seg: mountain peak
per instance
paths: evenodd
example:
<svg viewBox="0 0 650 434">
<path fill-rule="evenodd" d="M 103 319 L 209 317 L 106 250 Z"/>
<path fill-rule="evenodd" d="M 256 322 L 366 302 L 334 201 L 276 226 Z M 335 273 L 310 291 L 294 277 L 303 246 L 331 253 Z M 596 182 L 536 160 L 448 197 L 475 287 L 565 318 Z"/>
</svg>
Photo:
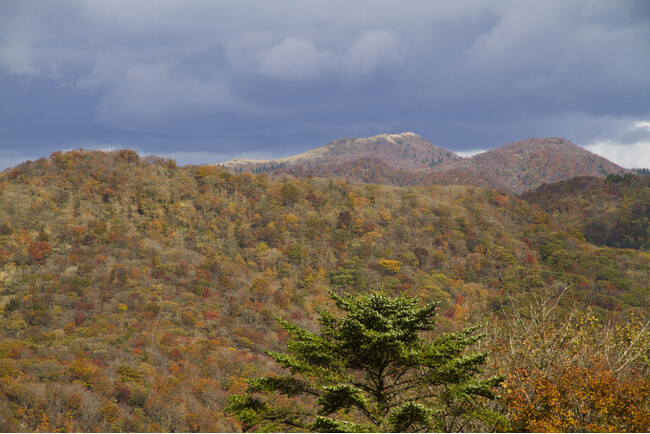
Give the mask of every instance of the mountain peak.
<svg viewBox="0 0 650 434">
<path fill-rule="evenodd" d="M 528 149 L 551 148 L 555 149 L 572 148 L 576 148 L 585 149 L 568 140 L 563 138 L 547 137 L 549 138 L 531 138 L 510 143 L 495 149 L 503 149 L 524 148 Z"/>
<path fill-rule="evenodd" d="M 236 171 L 267 172 L 277 170 L 299 176 L 348 177 L 369 182 L 407 184 L 462 184 L 488 187 L 516 193 L 521 193 L 541 185 L 580 176 L 604 177 L 611 173 L 624 174 L 626 170 L 604 158 L 594 154 L 566 139 L 557 137 L 531 138 L 515 142 L 466 158 L 462 158 L 448 150 L 440 148 L 412 131 L 396 134 L 381 134 L 364 138 L 340 138 L 320 147 L 289 157 L 272 160 L 232 160 L 221 165 Z"/>
<path fill-rule="evenodd" d="M 335 140 L 323 146 L 289 157 L 271 160 L 229 160 L 221 165 L 239 171 L 268 171 L 273 169 L 303 166 L 316 166 L 329 167 L 367 159 L 380 162 L 393 169 L 401 170 L 422 171 L 443 163 L 460 159 L 457 155 L 450 151 L 436 146 L 422 137 L 412 132 L 405 132 L 397 134 L 384 134 L 363 138 L 348 137 Z"/>
<path fill-rule="evenodd" d="M 587 150 L 564 138 L 530 138 L 505 145 L 468 158 L 439 167 L 439 172 L 430 177 L 429 181 L 448 183 L 450 178 L 457 183 L 475 183 L 518 193 L 534 188 L 544 183 L 554 182 L 585 175 L 599 177 L 603 177 L 611 173 L 624 174 L 626 170 L 606 159 Z"/>
</svg>

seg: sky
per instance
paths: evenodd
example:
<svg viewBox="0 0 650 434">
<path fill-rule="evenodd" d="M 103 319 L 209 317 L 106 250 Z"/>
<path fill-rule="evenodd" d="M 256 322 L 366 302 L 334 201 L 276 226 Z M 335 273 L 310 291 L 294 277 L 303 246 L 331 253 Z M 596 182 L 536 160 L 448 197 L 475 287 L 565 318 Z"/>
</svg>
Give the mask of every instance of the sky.
<svg viewBox="0 0 650 434">
<path fill-rule="evenodd" d="M 66 1 L 1 0 L 0 5 L 0 169 L 47 156 L 56 150 L 133 148 L 143 155 L 153 154 L 176 159 L 179 164 L 207 164 L 235 158 L 276 158 L 303 152 L 341 137 L 364 137 L 387 133 L 415 132 L 435 144 L 465 156 L 531 137 L 563 137 L 626 167 L 650 167 L 650 1 L 614 0 L 355 0 L 247 1 L 156 0 Z"/>
</svg>

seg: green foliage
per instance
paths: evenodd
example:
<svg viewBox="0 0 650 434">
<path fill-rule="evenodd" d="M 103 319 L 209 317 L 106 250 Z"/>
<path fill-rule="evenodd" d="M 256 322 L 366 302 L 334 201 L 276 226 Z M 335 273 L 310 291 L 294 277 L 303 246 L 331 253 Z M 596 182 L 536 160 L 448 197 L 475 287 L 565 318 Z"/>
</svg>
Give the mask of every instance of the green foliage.
<svg viewBox="0 0 650 434">
<path fill-rule="evenodd" d="M 307 252 L 304 246 L 300 244 L 296 243 L 291 245 L 287 250 L 287 256 L 292 260 L 299 263 L 303 261 L 303 260 L 307 258 Z"/>
<path fill-rule="evenodd" d="M 627 173 L 623 175 L 622 176 L 618 174 L 608 174 L 605 179 L 605 181 L 613 183 L 619 183 L 621 182 L 630 184 L 633 175 L 629 173 Z"/>
<path fill-rule="evenodd" d="M 352 290 L 359 292 L 364 291 L 367 287 L 367 280 L 364 276 L 360 262 L 357 257 L 352 259 L 353 260 L 346 261 L 335 269 L 336 270 L 329 273 L 330 283 L 336 287 L 345 289 L 349 291 Z"/>
<path fill-rule="evenodd" d="M 302 193 L 301 189 L 298 186 L 291 182 L 286 182 L 282 187 L 282 198 L 285 205 L 289 205 L 295 203 L 299 198 Z"/>
<path fill-rule="evenodd" d="M 337 306 L 346 315 L 338 317 L 328 310 L 320 310 L 320 331 L 316 334 L 287 321 L 279 319 L 280 323 L 292 338 L 288 343 L 288 353 L 268 352 L 269 356 L 290 372 L 284 376 L 248 380 L 247 393 L 231 396 L 228 410 L 242 423 L 245 430 L 283 430 L 293 428 L 311 431 L 381 431 L 396 432 L 440 430 L 450 432 L 481 423 L 494 422 L 496 416 L 486 411 L 483 399 L 495 399 L 494 388 L 502 381 L 503 377 L 479 378 L 480 368 L 486 361 L 487 353 L 466 353 L 467 349 L 482 337 L 476 334 L 477 326 L 432 339 L 430 333 L 434 326 L 435 301 L 418 307 L 418 299 L 404 296 L 395 298 L 379 293 L 361 297 L 341 296 L 330 293 Z"/>
</svg>

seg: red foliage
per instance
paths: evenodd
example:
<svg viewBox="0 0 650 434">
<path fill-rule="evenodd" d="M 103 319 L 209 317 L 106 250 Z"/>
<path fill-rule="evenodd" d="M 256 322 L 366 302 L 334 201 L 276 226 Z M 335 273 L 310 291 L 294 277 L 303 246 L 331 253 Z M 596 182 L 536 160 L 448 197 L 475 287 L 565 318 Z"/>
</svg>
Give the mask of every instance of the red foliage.
<svg viewBox="0 0 650 434">
<path fill-rule="evenodd" d="M 312 205 L 321 205 L 324 201 L 323 197 L 321 196 L 316 196 L 318 195 L 311 193 L 313 194 L 309 194 L 306 198 Z"/>
<path fill-rule="evenodd" d="M 338 219 L 339 223 L 344 226 L 348 226 L 352 221 L 352 216 L 350 212 L 346 210 L 339 212 Z"/>
<path fill-rule="evenodd" d="M 116 390 L 116 394 L 115 394 L 117 402 L 127 402 L 130 397 L 131 393 L 129 388 L 127 386 L 123 385 L 119 385 Z"/>
<path fill-rule="evenodd" d="M 536 262 L 535 258 L 530 254 L 527 254 L 524 260 L 524 263 L 527 264 L 532 264 L 536 263 Z"/>
<path fill-rule="evenodd" d="M 49 243 L 42 241 L 38 241 L 33 243 L 28 246 L 27 250 L 30 256 L 37 262 L 41 262 L 50 254 L 51 250 Z"/>
<path fill-rule="evenodd" d="M 208 271 L 204 269 L 201 268 L 196 270 L 196 274 L 198 279 L 202 279 L 209 280 L 211 279 L 211 273 Z"/>
<path fill-rule="evenodd" d="M 175 348 L 171 350 L 170 355 L 171 358 L 177 361 L 181 359 L 182 359 L 182 354 L 180 350 L 176 348 Z"/>
<path fill-rule="evenodd" d="M 429 250 L 423 247 L 416 247 L 413 252 L 417 259 L 421 262 L 430 255 Z"/>
<path fill-rule="evenodd" d="M 217 312 L 215 311 L 206 311 L 204 315 L 204 318 L 210 320 L 216 320 L 218 317 L 219 316 Z"/>
<path fill-rule="evenodd" d="M 102 195 L 105 200 L 107 200 L 118 195 L 116 193 L 113 189 L 110 188 L 107 188 L 102 191 Z"/>
<path fill-rule="evenodd" d="M 76 305 L 76 309 L 81 310 L 89 311 L 95 309 L 95 305 L 91 302 L 87 302 L 79 301 Z"/>
<path fill-rule="evenodd" d="M 86 320 L 87 318 L 86 314 L 82 312 L 77 312 L 75 315 L 75 325 L 78 326 L 82 325 Z"/>
</svg>

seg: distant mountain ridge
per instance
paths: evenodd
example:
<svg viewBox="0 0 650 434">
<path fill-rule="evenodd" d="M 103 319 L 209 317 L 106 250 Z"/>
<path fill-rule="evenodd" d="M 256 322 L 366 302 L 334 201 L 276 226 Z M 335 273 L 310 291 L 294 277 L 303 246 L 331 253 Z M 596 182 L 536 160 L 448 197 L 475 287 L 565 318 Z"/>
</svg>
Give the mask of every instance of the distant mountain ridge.
<svg viewBox="0 0 650 434">
<path fill-rule="evenodd" d="M 367 138 L 344 138 L 295 156 L 272 160 L 231 160 L 220 165 L 237 172 L 243 171 L 287 173 L 299 176 L 344 177 L 359 181 L 400 185 L 462 184 L 482 186 L 520 194 L 543 184 L 570 179 L 579 176 L 604 177 L 611 173 L 622 175 L 631 172 L 563 138 L 532 138 L 511 143 L 495 149 L 466 158 L 431 143 L 417 134 L 411 132 L 399 134 L 384 134 Z"/>
<path fill-rule="evenodd" d="M 337 165 L 364 158 L 372 158 L 380 161 L 392 168 L 397 170 L 424 171 L 446 162 L 460 160 L 461 157 L 452 152 L 435 145 L 415 133 L 406 132 L 399 134 L 383 134 L 366 138 L 343 138 L 335 140 L 323 146 L 290 157 L 268 160 L 235 159 L 220 164 L 224 167 L 238 171 L 267 171 L 282 168 L 289 168 L 294 166 Z"/>
<path fill-rule="evenodd" d="M 519 193 L 535 188 L 543 184 L 561 181 L 580 176 L 604 177 L 612 173 L 621 175 L 630 171 L 565 139 L 559 138 L 532 138 L 511 143 L 495 149 L 436 168 L 433 174 L 425 179 L 422 183 L 438 183 L 447 184 L 454 183 L 478 185 Z"/>
</svg>

